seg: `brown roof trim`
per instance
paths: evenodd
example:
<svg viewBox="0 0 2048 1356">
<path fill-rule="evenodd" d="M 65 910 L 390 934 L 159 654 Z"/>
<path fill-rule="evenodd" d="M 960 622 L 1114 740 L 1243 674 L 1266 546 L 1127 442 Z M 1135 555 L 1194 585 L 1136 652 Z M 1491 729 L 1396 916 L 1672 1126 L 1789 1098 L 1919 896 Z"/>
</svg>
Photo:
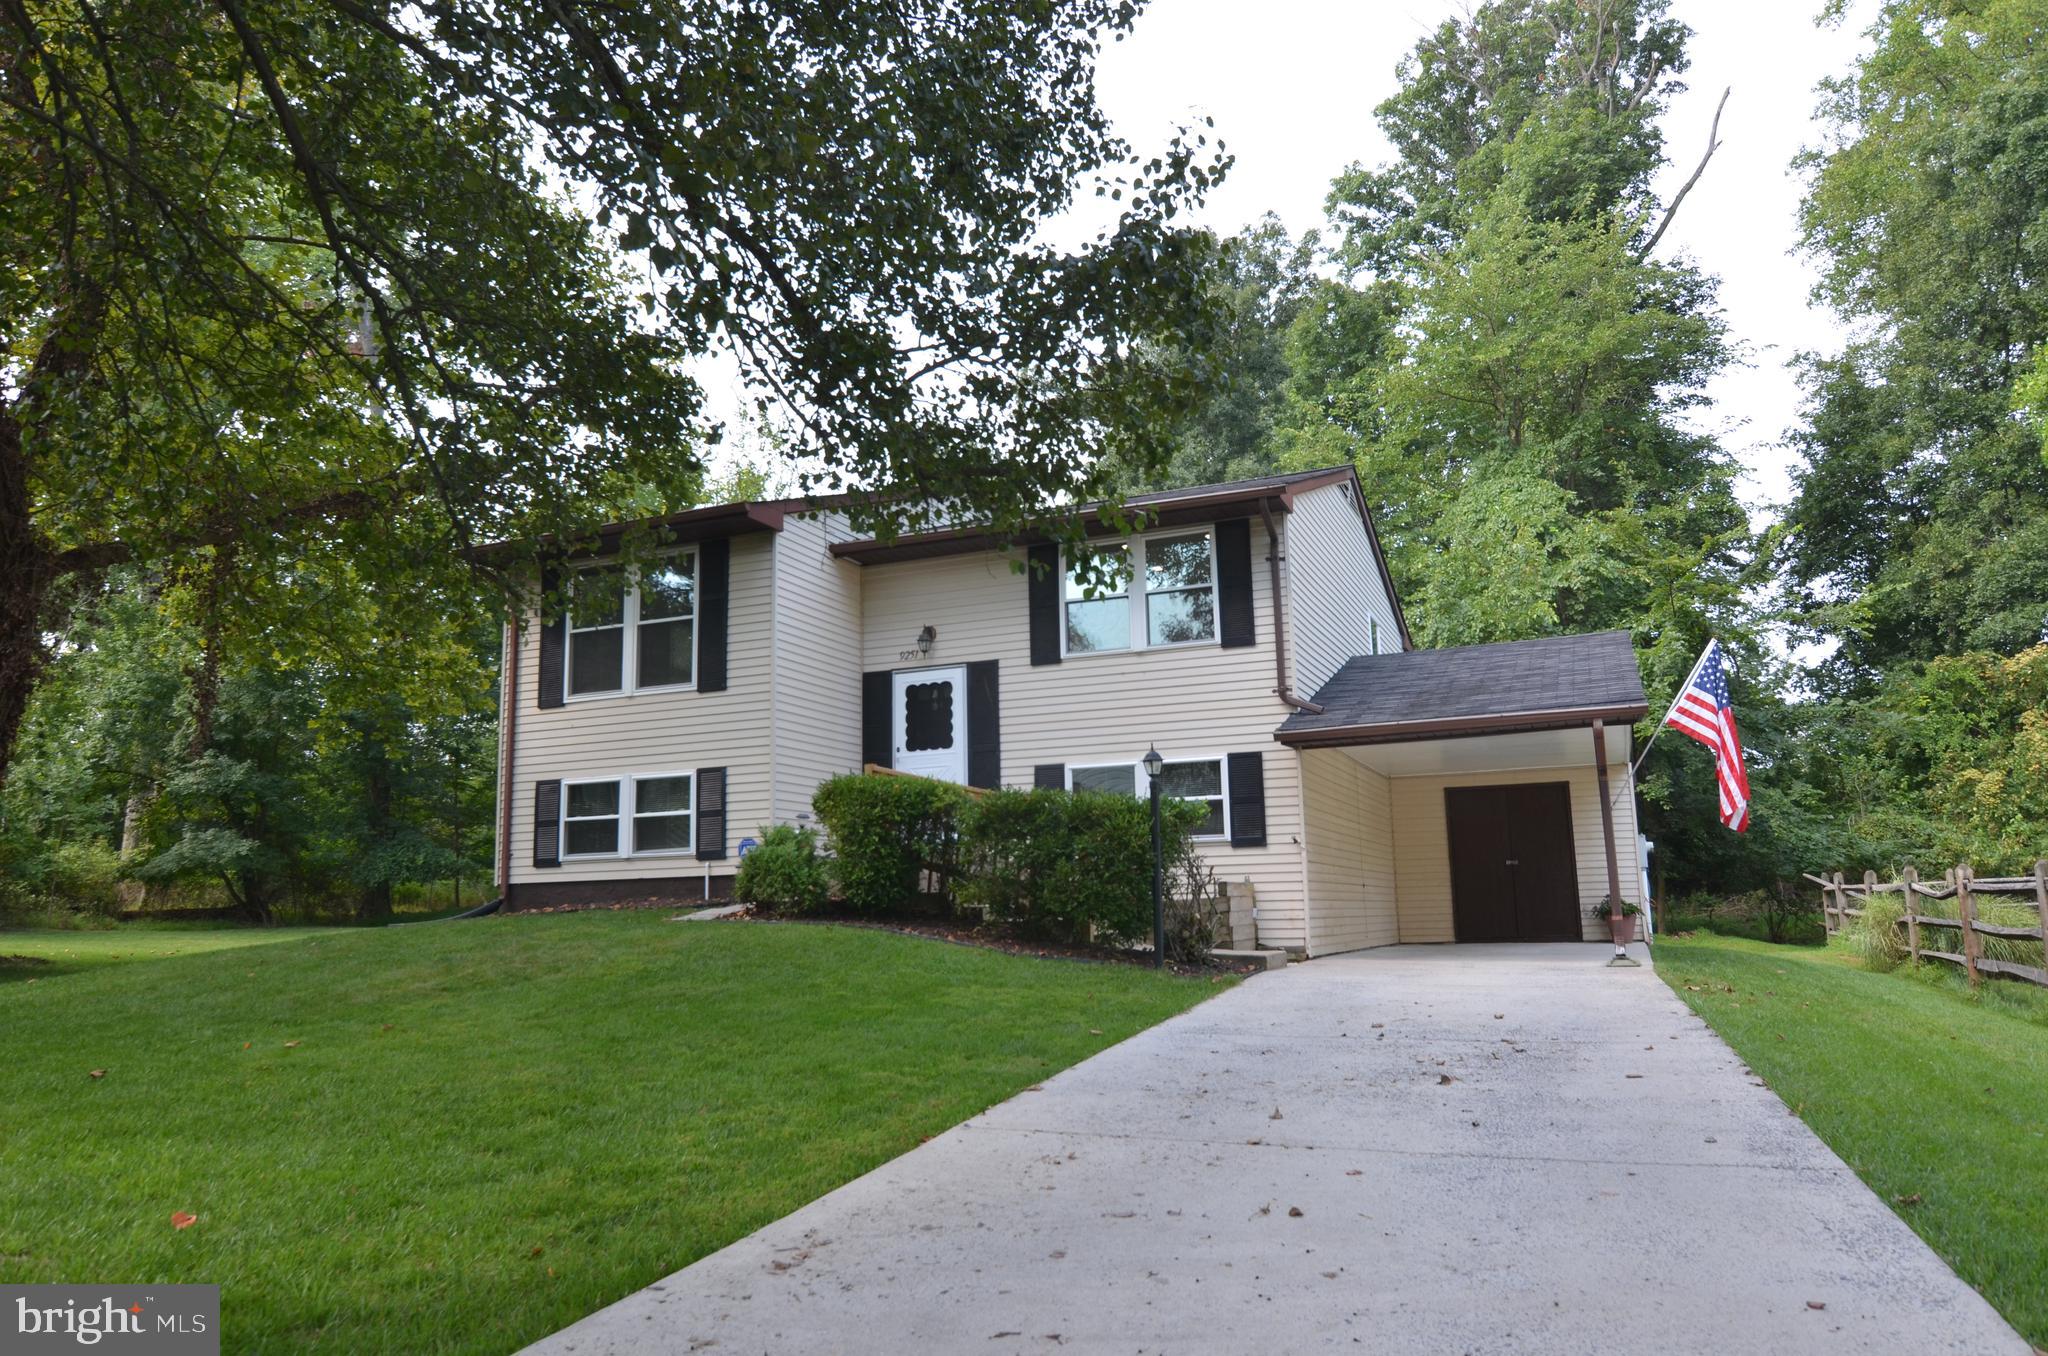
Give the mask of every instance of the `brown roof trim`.
<svg viewBox="0 0 2048 1356">
<path fill-rule="evenodd" d="M 1207 522 L 1238 509 L 1250 514 L 1266 503 L 1291 512 L 1294 494 L 1350 479 L 1356 484 L 1356 471 L 1345 466 L 1289 482 L 1256 481 L 1246 485 L 1194 495 L 1166 491 L 1130 497 L 1122 507 L 1143 517 L 1148 530 Z M 979 526 L 903 535 L 887 543 L 866 539 L 834 543 L 829 549 L 833 556 L 865 565 L 970 553 L 1016 544 L 1029 544 L 1049 539 L 1041 532 L 1026 533 L 1010 540 Z M 1105 504 L 1080 505 L 1071 513 L 1081 518 L 1084 533 L 1109 533 L 1117 531 L 1100 516 Z"/>
<path fill-rule="evenodd" d="M 1492 734 L 1526 732 L 1591 726 L 1596 720 L 1611 724 L 1631 724 L 1648 713 L 1647 703 L 1621 706 L 1566 708 L 1541 711 L 1512 712 L 1366 725 L 1313 727 L 1274 733 L 1277 741 L 1295 748 L 1327 748 Z"/>
<path fill-rule="evenodd" d="M 625 533 L 635 529 L 658 530 L 677 543 L 740 535 L 756 531 L 779 532 L 789 515 L 807 511 L 807 500 L 779 500 L 715 505 L 629 523 L 606 525 L 595 532 L 596 545 L 576 545 L 566 553 L 572 558 L 606 554 L 616 549 Z M 511 539 L 479 546 L 472 551 L 473 558 L 487 560 L 515 553 L 526 543 Z M 559 546 L 559 539 L 550 533 L 531 545 L 543 552 Z"/>
</svg>

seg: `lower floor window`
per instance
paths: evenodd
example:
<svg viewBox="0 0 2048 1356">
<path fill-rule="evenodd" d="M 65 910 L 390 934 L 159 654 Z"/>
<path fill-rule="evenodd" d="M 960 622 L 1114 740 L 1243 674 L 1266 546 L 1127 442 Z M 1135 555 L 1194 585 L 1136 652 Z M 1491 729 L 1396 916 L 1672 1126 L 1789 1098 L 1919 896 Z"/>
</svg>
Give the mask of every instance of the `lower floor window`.
<svg viewBox="0 0 2048 1356">
<path fill-rule="evenodd" d="M 635 778 L 634 785 L 633 850 L 637 853 L 688 851 L 692 845 L 692 778 L 687 774 Z"/>
<path fill-rule="evenodd" d="M 1185 800 L 1205 810 L 1204 818 L 1192 830 L 1195 838 L 1222 838 L 1228 836 L 1226 766 L 1222 758 L 1168 761 L 1162 766 L 1158 781 L 1162 798 Z M 1067 788 L 1074 791 L 1098 791 L 1149 797 L 1150 788 L 1142 762 L 1067 765 Z"/>
<path fill-rule="evenodd" d="M 563 823 L 563 856 L 616 854 L 619 849 L 620 782 L 614 781 L 572 783 L 566 784 Z"/>
<path fill-rule="evenodd" d="M 693 846 L 694 777 L 686 773 L 648 775 L 602 780 L 564 783 L 561 856 L 565 857 L 620 856 L 690 851 Z"/>
</svg>

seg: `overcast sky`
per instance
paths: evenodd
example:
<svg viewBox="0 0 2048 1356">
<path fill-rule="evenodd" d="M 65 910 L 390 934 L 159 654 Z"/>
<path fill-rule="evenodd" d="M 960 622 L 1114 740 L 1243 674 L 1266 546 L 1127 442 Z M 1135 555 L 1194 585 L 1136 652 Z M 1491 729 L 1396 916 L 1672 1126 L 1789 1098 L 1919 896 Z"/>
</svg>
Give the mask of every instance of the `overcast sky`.
<svg viewBox="0 0 2048 1356">
<path fill-rule="evenodd" d="M 1798 392 L 1784 361 L 1801 349 L 1831 349 L 1838 343 L 1832 317 L 1807 305 L 1813 271 L 1794 254 L 1800 186 L 1789 161 L 1817 136 L 1812 120 L 1816 82 L 1848 69 L 1874 6 L 1855 3 L 1844 26 L 1815 27 L 1819 0 L 1674 0 L 1673 13 L 1694 29 L 1687 92 L 1675 100 L 1665 121 L 1670 165 L 1658 183 L 1667 195 L 1684 182 L 1703 152 L 1714 105 L 1723 86 L 1734 89 L 1721 123 L 1721 148 L 1658 250 L 1687 252 L 1723 280 L 1720 295 L 1732 335 L 1745 349 L 1746 363 L 1714 384 L 1712 424 L 1746 467 L 1744 498 L 1757 511 L 1787 495 L 1785 431 L 1797 418 Z M 1395 88 L 1395 63 L 1426 31 L 1467 5 L 1423 0 L 1153 0 L 1129 39 L 1108 49 L 1098 71 L 1099 96 L 1121 133 L 1141 150 L 1160 146 L 1174 125 L 1206 113 L 1236 158 L 1236 166 L 1205 207 L 1204 222 L 1229 233 L 1272 211 L 1296 234 L 1323 225 L 1323 199 L 1332 178 L 1354 160 L 1376 165 L 1391 155 L 1371 110 Z"/>
</svg>

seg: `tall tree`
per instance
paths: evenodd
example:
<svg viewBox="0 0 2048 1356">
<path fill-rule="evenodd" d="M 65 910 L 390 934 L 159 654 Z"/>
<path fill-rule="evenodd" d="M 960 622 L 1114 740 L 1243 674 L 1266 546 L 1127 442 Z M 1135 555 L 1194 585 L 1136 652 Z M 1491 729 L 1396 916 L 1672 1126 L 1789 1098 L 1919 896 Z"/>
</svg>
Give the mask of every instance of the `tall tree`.
<svg viewBox="0 0 2048 1356">
<path fill-rule="evenodd" d="M 1848 76 L 1824 84 L 1820 109 L 1829 137 L 1803 159 L 1812 179 L 1804 207 L 1804 244 L 1823 267 L 1819 294 L 1849 321 L 1851 340 L 1840 355 L 1805 360 L 1809 405 L 1786 559 L 1793 606 L 1814 635 L 1837 645 L 1820 675 L 1824 690 L 1856 698 L 1875 694 L 1887 669 L 1969 649 L 2011 655 L 2048 637 L 2048 477 L 2038 433 L 2013 416 L 2035 401 L 2033 377 L 2048 341 L 2048 56 L 2039 42 L 2048 14 L 2042 0 L 1903 0 L 1885 5 L 1869 34 L 1871 46 Z"/>
<path fill-rule="evenodd" d="M 823 479 L 898 490 L 1015 527 L 1034 505 L 1092 487 L 1098 450 L 1151 466 L 1205 373 L 1160 355 L 1206 352 L 1208 236 L 1174 222 L 1224 163 L 1191 132 L 1142 163 L 1109 131 L 1091 82 L 1099 44 L 1129 29 L 1139 7 L 1124 0 L 1019 7 L 1004 0 L 860 0 L 835 6 L 695 0 L 601 7 L 467 0 L 400 5 L 374 0 L 0 0 L 0 581 L 0 775 L 64 606 L 114 564 L 267 560 L 304 542 L 343 546 L 370 579 L 412 584 L 479 539 L 575 537 L 648 488 L 685 497 L 698 481 L 703 400 L 685 365 L 717 343 L 735 346 Z M 1047 247 L 1037 229 L 1091 179 L 1125 204 L 1114 227 L 1077 252 Z"/>
</svg>

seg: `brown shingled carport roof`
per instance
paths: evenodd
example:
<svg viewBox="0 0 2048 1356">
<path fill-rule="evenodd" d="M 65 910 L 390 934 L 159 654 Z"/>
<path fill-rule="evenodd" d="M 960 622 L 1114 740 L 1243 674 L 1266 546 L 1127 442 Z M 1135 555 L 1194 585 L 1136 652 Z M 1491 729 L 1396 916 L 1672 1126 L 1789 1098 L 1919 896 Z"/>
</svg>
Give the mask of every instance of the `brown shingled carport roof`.
<svg viewBox="0 0 2048 1356">
<path fill-rule="evenodd" d="M 1312 698 L 1321 713 L 1295 712 L 1276 730 L 1276 739 L 1291 746 L 1315 748 L 1586 726 L 1598 720 L 1611 724 L 1633 723 L 1649 712 L 1628 631 L 1614 631 L 1442 649 L 1426 649 L 1352 658 Z"/>
</svg>

